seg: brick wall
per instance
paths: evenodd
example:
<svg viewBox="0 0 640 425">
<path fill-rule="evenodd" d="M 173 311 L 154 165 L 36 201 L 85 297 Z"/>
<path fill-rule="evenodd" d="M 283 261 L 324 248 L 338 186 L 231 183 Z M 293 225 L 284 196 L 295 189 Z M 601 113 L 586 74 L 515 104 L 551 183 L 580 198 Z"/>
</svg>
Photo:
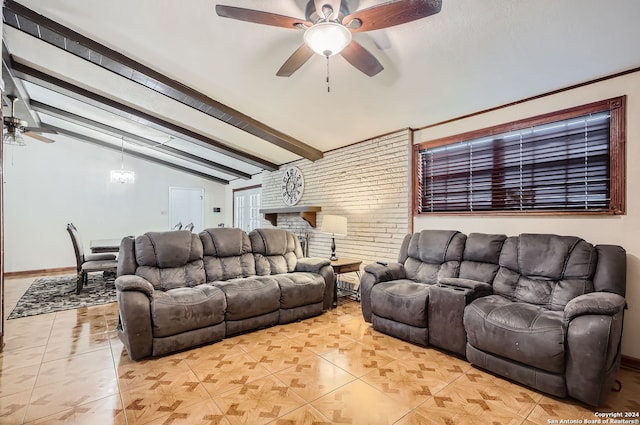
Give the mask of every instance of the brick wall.
<svg viewBox="0 0 640 425">
<path fill-rule="evenodd" d="M 324 214 L 344 215 L 348 220 L 348 236 L 336 238 L 337 256 L 362 259 L 363 265 L 377 260 L 396 261 L 403 237 L 410 231 L 410 165 L 411 132 L 406 130 L 328 152 L 318 161 L 301 160 L 291 163 L 302 171 L 305 181 L 305 190 L 298 206 L 320 206 L 322 210 L 317 217 L 317 228 L 312 228 L 297 214 L 279 214 L 278 227 L 285 228 L 299 235 L 309 234 L 309 255 L 319 257 L 330 257 L 331 236 L 319 232 Z M 280 185 L 284 168 L 274 172 L 264 172 L 262 178 L 262 208 L 280 208 L 285 206 L 280 197 Z M 264 227 L 271 227 L 270 223 L 263 219 Z"/>
</svg>

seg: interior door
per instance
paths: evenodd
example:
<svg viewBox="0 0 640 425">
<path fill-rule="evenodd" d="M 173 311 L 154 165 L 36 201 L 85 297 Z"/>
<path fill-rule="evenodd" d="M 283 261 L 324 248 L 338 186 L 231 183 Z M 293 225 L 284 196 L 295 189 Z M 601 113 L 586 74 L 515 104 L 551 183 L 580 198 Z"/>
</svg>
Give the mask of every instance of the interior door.
<svg viewBox="0 0 640 425">
<path fill-rule="evenodd" d="M 252 186 L 252 187 L 234 190 L 234 196 L 233 200 L 234 204 L 234 210 L 233 226 L 242 229 L 248 233 L 253 229 L 261 227 L 261 222 L 262 218 L 259 211 L 261 206 L 261 186 Z"/>
<path fill-rule="evenodd" d="M 183 230 L 189 223 L 193 223 L 193 232 L 198 233 L 204 229 L 204 189 L 200 188 L 191 188 L 169 187 L 169 221 L 168 223 L 169 229 L 172 229 L 181 222 Z"/>
</svg>

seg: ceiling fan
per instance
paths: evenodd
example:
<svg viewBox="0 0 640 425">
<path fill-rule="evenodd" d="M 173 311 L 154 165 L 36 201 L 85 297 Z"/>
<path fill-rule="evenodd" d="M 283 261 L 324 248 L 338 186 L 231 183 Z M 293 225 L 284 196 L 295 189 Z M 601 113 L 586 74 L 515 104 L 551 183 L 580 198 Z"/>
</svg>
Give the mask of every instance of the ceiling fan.
<svg viewBox="0 0 640 425">
<path fill-rule="evenodd" d="M 373 76 L 382 71 L 383 67 L 377 59 L 359 43 L 352 39 L 352 33 L 364 32 L 386 28 L 406 23 L 438 13 L 441 9 L 442 0 L 393 0 L 351 13 L 346 0 L 309 0 L 306 7 L 305 20 L 257 10 L 223 5 L 215 5 L 218 16 L 250 22 L 293 29 L 304 30 L 304 43 L 289 57 L 275 75 L 289 77 L 316 53 L 328 58 L 339 53 L 353 66 L 368 76 Z"/>
<path fill-rule="evenodd" d="M 7 96 L 11 103 L 11 115 L 3 118 L 5 131 L 3 135 L 3 140 L 5 144 L 20 145 L 20 146 L 25 145 L 22 135 L 24 135 L 46 143 L 53 143 L 54 141 L 37 133 L 48 133 L 57 134 L 57 132 L 46 128 L 36 127 L 27 127 L 27 122 L 16 117 L 15 114 L 15 102 L 19 99 L 13 95 L 9 95 Z"/>
</svg>

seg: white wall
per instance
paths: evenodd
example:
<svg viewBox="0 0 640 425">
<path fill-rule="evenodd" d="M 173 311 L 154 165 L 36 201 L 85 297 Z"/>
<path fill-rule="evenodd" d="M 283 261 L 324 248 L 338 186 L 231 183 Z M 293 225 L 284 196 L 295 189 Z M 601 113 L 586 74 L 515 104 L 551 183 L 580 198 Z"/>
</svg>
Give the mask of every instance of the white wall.
<svg viewBox="0 0 640 425">
<path fill-rule="evenodd" d="M 23 271 L 75 266 L 75 259 L 66 224 L 73 221 L 81 234 L 87 253 L 90 239 L 108 239 L 154 231 L 168 230 L 169 186 L 203 188 L 205 192 L 205 227 L 214 227 L 221 221 L 226 210 L 224 185 L 128 156 L 124 158 L 125 168 L 136 171 L 136 182 L 132 185 L 109 183 L 109 170 L 120 168 L 120 153 L 76 140 L 56 136 L 60 140 L 52 145 L 26 138 L 27 146 L 21 147 L 4 146 L 4 180 L 5 272 Z M 213 206 L 222 208 L 222 213 L 212 213 Z"/>
<path fill-rule="evenodd" d="M 625 314 L 623 345 L 623 354 L 640 359 L 640 312 L 640 199 L 638 193 L 640 183 L 640 126 L 640 72 L 609 80 L 484 114 L 419 131 L 414 134 L 414 142 L 419 143 L 524 118 L 623 95 L 627 95 L 627 179 L 627 214 L 622 216 L 525 217 L 476 215 L 470 216 L 450 216 L 426 215 L 414 219 L 414 231 L 426 229 L 455 229 L 464 232 L 504 233 L 510 236 L 525 232 L 551 233 L 579 236 L 594 244 L 619 244 L 627 250 L 627 297 L 629 308 Z"/>
</svg>

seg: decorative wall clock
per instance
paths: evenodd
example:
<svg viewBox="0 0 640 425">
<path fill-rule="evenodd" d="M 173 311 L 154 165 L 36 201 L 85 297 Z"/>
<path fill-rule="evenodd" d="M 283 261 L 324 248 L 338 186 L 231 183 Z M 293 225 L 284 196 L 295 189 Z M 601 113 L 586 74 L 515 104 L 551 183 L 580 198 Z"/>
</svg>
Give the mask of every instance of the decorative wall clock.
<svg viewBox="0 0 640 425">
<path fill-rule="evenodd" d="M 281 188 L 281 195 L 285 204 L 291 206 L 296 205 L 301 199 L 304 189 L 304 179 L 302 173 L 299 168 L 292 166 L 285 169 L 282 179 Z"/>
</svg>

